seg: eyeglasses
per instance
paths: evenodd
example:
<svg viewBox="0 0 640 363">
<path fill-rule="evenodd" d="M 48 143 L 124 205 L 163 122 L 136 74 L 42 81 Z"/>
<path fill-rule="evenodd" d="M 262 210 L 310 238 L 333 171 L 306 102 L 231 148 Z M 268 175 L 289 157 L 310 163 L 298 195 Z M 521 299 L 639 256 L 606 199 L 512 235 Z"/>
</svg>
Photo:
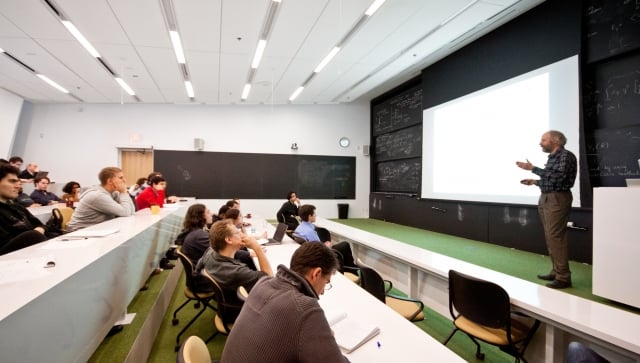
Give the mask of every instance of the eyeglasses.
<svg viewBox="0 0 640 363">
<path fill-rule="evenodd" d="M 324 289 L 326 291 L 331 290 L 332 286 L 331 282 L 329 281 L 327 281 Z"/>
</svg>

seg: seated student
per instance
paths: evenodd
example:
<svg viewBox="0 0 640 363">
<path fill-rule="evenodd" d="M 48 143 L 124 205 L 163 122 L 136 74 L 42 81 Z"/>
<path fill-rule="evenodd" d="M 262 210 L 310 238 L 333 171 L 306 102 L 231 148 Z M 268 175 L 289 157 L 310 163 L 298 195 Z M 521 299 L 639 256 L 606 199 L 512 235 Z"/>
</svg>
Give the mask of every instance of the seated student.
<svg viewBox="0 0 640 363">
<path fill-rule="evenodd" d="M 24 162 L 22 158 L 18 156 L 12 156 L 8 161 L 8 163 L 15 167 L 19 169 L 22 167 L 23 162 Z"/>
<path fill-rule="evenodd" d="M 151 205 L 157 205 L 161 208 L 163 207 L 165 198 L 166 180 L 161 176 L 155 176 L 150 179 L 150 187 L 145 188 L 137 197 L 136 200 L 137 209 L 140 210 L 151 207 Z"/>
<path fill-rule="evenodd" d="M 263 236 L 250 236 L 246 231 L 243 224 L 243 218 L 241 214 L 240 210 L 233 208 L 227 210 L 224 214 L 224 220 L 231 220 L 231 222 L 238 230 L 242 232 L 243 236 L 251 237 L 256 238 L 266 238 L 266 231 Z M 235 253 L 234 258 L 239 261 L 244 263 L 253 270 L 257 270 L 253 258 L 254 254 L 253 254 L 245 248 L 242 248 Z"/>
<path fill-rule="evenodd" d="M 25 170 L 24 170 L 19 174 L 19 178 L 23 181 L 32 181 L 35 177 L 38 171 L 38 165 L 35 163 L 29 163 L 26 168 Z"/>
<path fill-rule="evenodd" d="M 126 181 L 124 176 L 122 170 L 116 167 L 104 167 L 98 175 L 101 185 L 89 188 L 80 195 L 80 199 L 72 216 L 71 220 L 67 226 L 67 231 L 73 231 L 90 226 L 118 217 L 125 217 L 133 215 L 135 211 L 133 203 L 126 190 Z"/>
<path fill-rule="evenodd" d="M 187 210 L 183 223 L 183 230 L 181 234 L 183 237 L 181 250 L 190 260 L 195 268 L 199 260 L 210 246 L 209 237 L 209 231 L 207 227 L 212 221 L 212 212 L 203 204 L 198 203 L 190 206 Z M 210 283 L 207 278 L 199 274 L 194 274 L 197 286 L 203 291 L 211 291 Z"/>
<path fill-rule="evenodd" d="M 18 176 L 20 172 L 17 168 L 5 163 L 0 163 L 0 255 L 5 254 L 49 239 L 45 235 L 47 230 L 43 223 L 29 212 L 26 208 L 12 201 L 18 197 L 18 193 L 21 183 Z"/>
<path fill-rule="evenodd" d="M 299 215 L 299 206 L 301 202 L 297 197 L 296 192 L 290 191 L 287 196 L 287 201 L 282 204 L 281 208 L 277 212 L 276 218 L 278 222 L 287 224 L 289 230 L 294 230 L 298 225 L 298 221 L 295 217 Z"/>
<path fill-rule="evenodd" d="M 142 190 L 141 189 L 142 186 L 147 184 L 147 180 L 149 180 L 145 177 L 140 177 L 136 182 L 136 183 L 129 187 L 128 191 L 131 196 L 135 198 L 136 197 L 137 197 Z"/>
<path fill-rule="evenodd" d="M 14 200 L 17 203 L 23 206 L 28 208 L 31 207 L 37 207 L 41 205 L 39 204 L 34 202 L 33 200 L 28 194 L 24 193 L 22 185 L 20 185 L 18 197 Z"/>
<path fill-rule="evenodd" d="M 51 180 L 47 177 L 41 177 L 34 180 L 35 186 L 35 190 L 31 193 L 30 197 L 34 200 L 34 202 L 44 206 L 56 204 L 63 201 L 62 199 L 53 193 L 46 191 Z"/>
<path fill-rule="evenodd" d="M 74 181 L 70 181 L 62 188 L 63 194 L 61 199 L 64 201 L 78 202 L 79 200 L 79 192 L 81 187 L 79 183 Z"/>
<path fill-rule="evenodd" d="M 237 306 L 237 309 L 229 309 L 228 321 L 234 321 L 238 314 L 243 303 L 237 296 L 237 288 L 243 286 L 247 291 L 251 291 L 256 282 L 263 276 L 273 276 L 272 269 L 266 256 L 257 241 L 253 238 L 245 236 L 228 220 L 214 222 L 210 232 L 210 240 L 211 248 L 207 250 L 196 266 L 196 273 L 200 273 L 204 268 L 221 286 L 227 303 Z M 260 271 L 254 271 L 245 264 L 234 259 L 234 254 L 242 247 L 247 247 L 253 249 L 258 259 Z"/>
<path fill-rule="evenodd" d="M 308 243 L 300 246 L 293 254 L 289 268 L 279 264 L 276 276 L 272 278 L 263 278 L 254 287 L 248 297 L 228 337 L 222 352 L 221 362 L 348 362 L 347 358 L 343 356 L 338 346 L 322 309 L 318 303 L 318 298 L 330 284 L 331 277 L 337 269 L 338 264 L 334 253 L 321 243 Z"/>
<path fill-rule="evenodd" d="M 299 226 L 295 229 L 294 233 L 307 241 L 321 241 L 317 233 L 313 224 L 316 220 L 315 205 L 305 204 L 300 207 L 299 214 L 302 221 Z"/>
</svg>

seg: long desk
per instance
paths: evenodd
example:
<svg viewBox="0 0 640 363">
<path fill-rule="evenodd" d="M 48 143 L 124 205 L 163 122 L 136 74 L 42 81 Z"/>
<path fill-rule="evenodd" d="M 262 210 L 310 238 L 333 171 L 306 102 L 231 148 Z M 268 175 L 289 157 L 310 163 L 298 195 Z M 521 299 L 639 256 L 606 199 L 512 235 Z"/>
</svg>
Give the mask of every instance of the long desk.
<svg viewBox="0 0 640 363">
<path fill-rule="evenodd" d="M 115 229 L 119 232 L 104 237 L 62 242 L 61 238 L 73 237 L 78 231 L 0 257 L 0 292 L 2 296 L 0 311 L 0 349 L 2 362 L 85 362 L 99 345 L 115 322 L 122 318 L 129 304 L 164 254 L 181 228 L 184 212 L 180 205 L 162 209 L 160 215 L 151 215 L 149 209 L 137 212 L 135 216 L 115 219 L 87 228 L 81 231 Z M 55 261 L 55 267 L 43 268 L 46 261 Z"/>
<path fill-rule="evenodd" d="M 377 325 L 381 333 L 356 350 L 346 355 L 351 362 L 389 362 L 393 361 L 410 362 L 424 361 L 443 362 L 464 362 L 464 360 L 432 337 L 388 307 L 363 289 L 346 278 L 338 273 L 331 278 L 332 289 L 325 292 L 320 298 L 319 302 L 324 309 L 328 309 L 346 312 L 350 318 L 368 322 Z M 279 263 L 289 267 L 290 257 L 299 245 L 286 236 L 282 245 L 268 246 L 266 254 L 275 272 Z M 273 227 L 269 225 L 268 232 L 273 234 Z"/>
<path fill-rule="evenodd" d="M 475 265 L 342 224 L 318 217 L 316 224 L 330 230 L 335 237 L 333 241 L 346 240 L 352 243 L 355 257 L 372 266 L 402 290 L 407 291 L 410 296 L 422 299 L 426 305 L 445 316 L 449 316 L 448 305 L 448 270 L 452 269 L 499 284 L 509 293 L 513 307 L 544 322 L 526 353 L 529 362 L 565 362 L 565 349 L 570 340 L 579 340 L 606 350 L 604 354 L 614 362 L 640 362 L 640 336 L 637 332 L 637 328 L 640 324 L 640 315 L 595 302 Z"/>
</svg>

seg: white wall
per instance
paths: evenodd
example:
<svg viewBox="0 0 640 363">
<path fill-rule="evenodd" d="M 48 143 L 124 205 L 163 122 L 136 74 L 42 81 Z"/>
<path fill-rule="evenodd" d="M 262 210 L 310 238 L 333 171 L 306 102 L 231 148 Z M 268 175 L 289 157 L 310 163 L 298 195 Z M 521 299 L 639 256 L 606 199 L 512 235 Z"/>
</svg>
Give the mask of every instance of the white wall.
<svg viewBox="0 0 640 363">
<path fill-rule="evenodd" d="M 14 136 L 19 120 L 19 118 L 23 103 L 23 99 L 0 88 L 0 124 L 2 127 L 2 131 L 0 134 L 0 157 L 8 160 L 8 159 L 15 154 L 11 154 L 12 146 L 14 140 Z"/>
<path fill-rule="evenodd" d="M 337 203 L 350 203 L 349 217 L 368 217 L 368 197 L 370 189 L 370 157 L 362 155 L 361 146 L 370 144 L 369 104 L 365 103 L 341 105 L 242 105 L 224 106 L 202 105 L 157 105 L 141 104 L 107 105 L 100 104 L 64 105 L 35 104 L 25 103 L 16 135 L 13 153 L 22 156 L 26 162 L 33 161 L 40 165 L 40 169 L 49 171 L 51 178 L 59 183 L 77 179 L 83 186 L 97 184 L 97 173 L 104 166 L 119 165 L 118 147 L 149 148 L 170 150 L 194 150 L 193 138 L 205 139 L 205 151 L 243 152 L 288 154 L 294 152 L 289 148 L 294 141 L 299 145 L 298 154 L 317 155 L 356 156 L 356 200 L 308 200 L 301 195 L 303 202 L 316 204 L 320 216 L 331 218 L 337 217 Z M 285 198 L 284 194 L 282 200 L 243 202 L 257 209 L 248 211 L 271 219 Z M 349 137 L 352 145 L 342 149 L 337 142 L 343 136 Z"/>
</svg>

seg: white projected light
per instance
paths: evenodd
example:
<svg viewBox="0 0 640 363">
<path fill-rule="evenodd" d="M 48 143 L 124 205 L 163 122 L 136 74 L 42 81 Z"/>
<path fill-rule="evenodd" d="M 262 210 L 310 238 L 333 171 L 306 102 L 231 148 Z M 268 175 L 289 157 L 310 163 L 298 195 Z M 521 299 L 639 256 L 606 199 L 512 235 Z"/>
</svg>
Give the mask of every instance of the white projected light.
<svg viewBox="0 0 640 363">
<path fill-rule="evenodd" d="M 422 197 L 426 198 L 520 204 L 536 204 L 540 192 L 537 187 L 528 187 L 518 183 L 522 179 L 528 178 L 539 179 L 536 175 L 516 167 L 515 162 L 529 160 L 536 166 L 543 168 L 548 155 L 542 152 L 539 145 L 541 134 L 551 129 L 562 131 L 568 138 L 567 148 L 578 156 L 579 95 L 578 88 L 578 58 L 574 56 L 462 97 L 423 111 L 423 136 Z M 579 176 L 574 187 L 574 206 L 579 206 Z"/>
</svg>

